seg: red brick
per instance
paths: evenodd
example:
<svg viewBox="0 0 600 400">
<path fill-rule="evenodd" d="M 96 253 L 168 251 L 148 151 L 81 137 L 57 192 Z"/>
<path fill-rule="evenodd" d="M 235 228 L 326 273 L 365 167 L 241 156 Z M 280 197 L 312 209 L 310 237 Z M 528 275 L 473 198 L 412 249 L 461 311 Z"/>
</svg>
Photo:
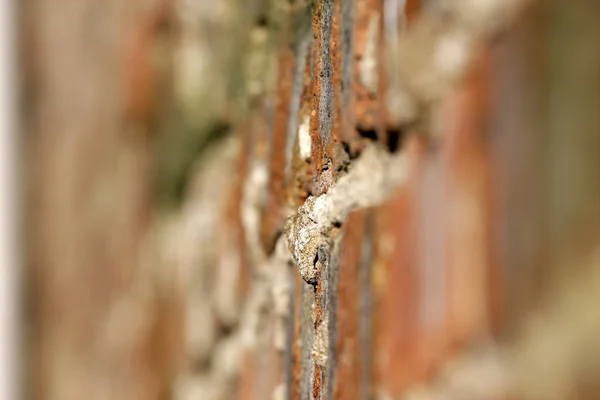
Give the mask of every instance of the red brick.
<svg viewBox="0 0 600 400">
<path fill-rule="evenodd" d="M 327 37 L 332 35 L 333 17 L 334 11 L 333 0 L 318 0 L 313 17 L 312 26 L 314 41 L 314 67 L 312 91 L 312 103 L 310 117 L 310 133 L 312 144 L 312 159 L 314 179 L 313 193 L 317 195 L 326 192 L 333 183 L 335 175 L 335 166 L 333 128 L 334 115 L 333 102 L 334 96 L 333 92 L 332 77 L 333 68 L 331 54 L 331 40 L 327 41 Z M 321 102 L 324 102 L 325 110 L 321 106 Z"/>
<path fill-rule="evenodd" d="M 278 62 L 277 86 L 275 96 L 275 109 L 273 125 L 272 140 L 270 144 L 269 161 L 269 173 L 268 194 L 266 211 L 262 219 L 261 236 L 266 250 L 270 253 L 274 247 L 274 242 L 277 234 L 282 231 L 285 220 L 285 195 L 284 188 L 286 153 L 285 154 L 287 126 L 289 119 L 289 110 L 292 88 L 295 59 L 293 52 L 285 45 L 280 51 Z"/>
<path fill-rule="evenodd" d="M 335 346 L 335 368 L 334 399 L 348 399 L 355 398 L 360 391 L 361 365 L 368 360 L 361 360 L 359 331 L 360 311 L 360 300 L 361 292 L 359 272 L 361 257 L 361 249 L 364 237 L 366 210 L 352 213 L 344 226 L 344 235 L 342 245 L 342 252 L 337 293 L 338 298 L 337 317 L 337 342 Z"/>
</svg>

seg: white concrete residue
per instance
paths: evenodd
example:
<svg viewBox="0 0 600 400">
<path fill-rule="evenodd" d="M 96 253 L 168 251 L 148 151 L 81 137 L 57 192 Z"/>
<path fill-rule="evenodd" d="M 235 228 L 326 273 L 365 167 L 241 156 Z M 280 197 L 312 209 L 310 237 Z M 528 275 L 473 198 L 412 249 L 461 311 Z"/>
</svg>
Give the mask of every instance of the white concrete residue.
<svg viewBox="0 0 600 400">
<path fill-rule="evenodd" d="M 444 77 L 453 79 L 459 75 L 466 67 L 469 57 L 471 48 L 469 38 L 467 34 L 459 31 L 454 31 L 446 34 L 439 38 L 434 54 L 435 64 Z"/>
<path fill-rule="evenodd" d="M 303 160 L 308 160 L 311 156 L 311 149 L 312 145 L 310 135 L 310 119 L 307 114 L 302 121 L 298 129 L 298 139 L 299 149 L 300 155 Z"/>
<path fill-rule="evenodd" d="M 256 349 L 260 343 L 266 327 L 265 321 L 266 315 L 265 310 L 267 310 L 270 304 L 269 282 L 264 276 L 258 275 L 252 282 L 249 294 L 246 299 L 240 323 L 240 333 L 243 346 L 250 349 Z"/>
<path fill-rule="evenodd" d="M 196 400 L 200 399 L 205 400 L 217 400 L 222 398 L 227 394 L 227 390 L 222 383 L 217 381 L 213 376 L 187 373 L 177 377 L 173 389 L 174 394 L 173 396 L 175 400 Z"/>
<path fill-rule="evenodd" d="M 218 372 L 220 376 L 225 382 L 229 383 L 233 382 L 238 375 L 241 368 L 241 362 L 244 348 L 241 336 L 238 331 L 230 336 L 223 340 L 221 340 L 214 346 L 213 371 Z"/>
<path fill-rule="evenodd" d="M 285 384 L 281 383 L 273 390 L 272 400 L 285 400 L 286 398 L 287 392 L 287 388 Z"/>
<path fill-rule="evenodd" d="M 321 322 L 319 326 L 317 327 L 315 339 L 313 343 L 312 355 L 316 363 L 317 364 L 323 367 L 326 367 L 329 354 L 329 332 L 328 328 L 329 322 L 327 315 Z"/>
<path fill-rule="evenodd" d="M 246 236 L 247 245 L 251 252 L 250 256 L 252 262 L 256 265 L 263 264 L 265 256 L 261 250 L 260 237 L 259 233 L 260 225 L 260 209 L 266 192 L 268 181 L 268 169 L 266 163 L 259 161 L 255 161 L 250 170 L 247 178 L 244 184 L 241 208 L 241 215 L 242 223 Z"/>
<path fill-rule="evenodd" d="M 379 34 L 379 25 L 380 15 L 376 14 L 370 18 L 367 36 L 367 42 L 363 58 L 359 66 L 359 76 L 363 85 L 373 94 L 377 92 L 378 84 L 378 56 Z"/>
<path fill-rule="evenodd" d="M 235 248 L 221 254 L 217 262 L 218 266 L 216 270 L 213 286 L 213 294 L 212 299 L 215 313 L 221 321 L 229 325 L 233 325 L 238 320 L 239 314 L 239 292 L 237 288 L 237 283 L 240 279 L 241 267 L 241 256 Z"/>
<path fill-rule="evenodd" d="M 527 2 L 526 0 L 457 0 L 453 5 L 462 21 L 465 21 L 479 29 L 485 30 L 496 29 L 504 23 L 502 22 L 513 18 L 515 12 Z"/>
<path fill-rule="evenodd" d="M 391 119 L 392 118 L 398 125 L 405 121 L 415 120 L 419 112 L 417 104 L 413 96 L 408 91 L 406 87 L 396 82 L 393 87 L 394 90 L 388 90 L 385 95 Z"/>
<path fill-rule="evenodd" d="M 244 184 L 241 206 L 241 217 L 246 239 L 246 245 L 249 250 L 250 260 L 257 273 L 254 277 L 242 311 L 240 326 L 240 333 L 243 346 L 247 348 L 254 348 L 258 346 L 265 326 L 264 319 L 264 310 L 270 306 L 270 283 L 267 276 L 268 270 L 267 264 L 268 260 L 266 254 L 262 249 L 259 232 L 260 228 L 260 210 L 264 200 L 264 193 L 266 193 L 268 181 L 268 171 L 266 163 L 262 160 L 258 159 L 252 163 L 246 180 Z"/>
<path fill-rule="evenodd" d="M 409 175 L 410 164 L 405 153 L 393 156 L 376 146 L 371 146 L 366 148 L 347 174 L 341 177 L 329 191 L 316 198 L 311 196 L 306 201 L 288 221 L 286 231 L 288 243 L 300 274 L 305 281 L 315 284 L 319 277 L 319 269 L 315 266 L 314 262 L 318 249 L 328 242 L 327 234 L 336 221 L 344 221 L 349 213 L 356 208 L 362 208 L 378 204 L 382 201 L 398 186 L 404 183 Z"/>
<path fill-rule="evenodd" d="M 312 209 L 311 219 L 315 221 L 317 224 L 321 224 L 329 223 L 329 220 L 331 217 L 333 209 L 333 205 L 331 197 L 326 193 L 316 198 Z"/>
<path fill-rule="evenodd" d="M 276 242 L 275 252 L 271 259 L 268 273 L 271 281 L 271 292 L 273 300 L 274 311 L 276 315 L 287 317 L 289 313 L 290 304 L 290 298 L 291 282 L 290 271 L 288 264 L 291 260 L 291 255 L 288 249 L 286 240 L 284 236 Z"/>
<path fill-rule="evenodd" d="M 268 272 L 270 280 L 271 288 L 272 308 L 276 317 L 273 335 L 274 347 L 279 351 L 284 352 L 287 341 L 287 326 L 290 315 L 289 314 L 290 309 L 291 281 L 292 276 L 290 266 L 292 260 L 285 237 L 283 236 L 276 242 L 275 253 L 271 258 Z"/>
</svg>

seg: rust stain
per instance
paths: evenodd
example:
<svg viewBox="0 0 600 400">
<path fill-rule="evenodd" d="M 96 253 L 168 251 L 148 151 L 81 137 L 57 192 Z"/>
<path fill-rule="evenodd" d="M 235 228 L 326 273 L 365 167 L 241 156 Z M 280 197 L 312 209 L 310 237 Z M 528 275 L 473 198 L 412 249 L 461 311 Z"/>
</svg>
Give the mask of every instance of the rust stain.
<svg viewBox="0 0 600 400">
<path fill-rule="evenodd" d="M 323 374 L 323 370 L 321 366 L 317 365 L 315 365 L 314 374 L 314 384 L 312 392 L 313 400 L 319 400 L 322 398 L 323 388 L 323 382 L 322 378 Z"/>
<path fill-rule="evenodd" d="M 314 321 L 315 330 L 319 326 L 322 321 L 323 311 L 322 305 L 323 285 L 322 280 L 320 280 L 316 286 L 315 291 L 315 299 L 314 316 L 315 322 Z"/>
<path fill-rule="evenodd" d="M 333 183 L 335 173 L 334 168 L 335 163 L 333 143 L 331 132 L 324 132 L 322 128 L 329 129 L 324 121 L 333 116 L 329 115 L 331 111 L 327 109 L 332 99 L 324 100 L 325 110 L 321 109 L 322 97 L 325 96 L 331 83 L 327 80 L 333 79 L 328 74 L 328 66 L 332 61 L 325 46 L 331 47 L 331 43 L 327 43 L 323 38 L 331 34 L 329 30 L 328 19 L 330 4 L 333 0 L 318 0 L 312 21 L 314 52 L 314 69 L 312 91 L 312 103 L 310 117 L 310 133 L 312 145 L 311 151 L 314 181 L 313 194 L 318 195 L 326 192 Z"/>
<path fill-rule="evenodd" d="M 331 52 L 332 64 L 332 77 L 331 77 L 334 93 L 334 112 L 332 130 L 332 138 L 334 142 L 334 146 L 339 146 L 342 138 L 341 123 L 342 117 L 341 96 L 342 74 L 341 76 L 342 62 L 342 48 L 343 44 L 340 40 L 341 20 L 341 0 L 333 0 L 333 4 L 334 10 L 332 26 Z"/>
</svg>

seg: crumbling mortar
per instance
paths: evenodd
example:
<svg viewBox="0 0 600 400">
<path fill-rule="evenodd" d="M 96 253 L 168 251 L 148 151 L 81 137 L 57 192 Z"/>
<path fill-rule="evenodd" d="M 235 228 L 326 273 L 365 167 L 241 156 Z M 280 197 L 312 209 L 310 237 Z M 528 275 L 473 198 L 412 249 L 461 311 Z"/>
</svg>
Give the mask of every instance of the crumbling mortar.
<svg viewBox="0 0 600 400">
<path fill-rule="evenodd" d="M 347 174 L 343 176 L 332 186 L 328 192 L 317 197 L 310 196 L 300 208 L 288 219 L 285 230 L 290 252 L 293 257 L 302 278 L 311 285 L 316 285 L 320 278 L 321 268 L 317 257 L 319 249 L 327 250 L 331 248 L 330 231 L 341 224 L 352 210 L 380 204 L 398 185 L 402 184 L 407 176 L 407 157 L 403 152 L 393 156 L 375 144 L 366 148 L 361 157 L 351 165 Z"/>
<path fill-rule="evenodd" d="M 393 155 L 374 145 L 365 149 L 359 158 L 348 167 L 348 172 L 334 183 L 324 195 L 309 197 L 301 207 L 288 218 L 284 235 L 277 240 L 275 255 L 269 258 L 263 253 L 258 252 L 261 247 L 254 242 L 246 243 L 251 250 L 254 263 L 259 271 L 253 279 L 250 297 L 256 296 L 255 301 L 248 301 L 243 309 L 238 333 L 227 337 L 233 345 L 228 348 L 229 359 L 239 359 L 242 349 L 249 345 L 241 346 L 244 333 L 260 334 L 264 326 L 257 318 L 264 316 L 264 310 L 273 305 L 278 319 L 290 318 L 289 312 L 290 280 L 285 272 L 293 258 L 303 279 L 313 285 L 318 285 L 322 271 L 318 251 L 330 253 L 333 228 L 342 224 L 352 210 L 379 204 L 404 182 L 410 171 L 406 153 Z M 400 91 L 403 102 L 397 102 L 393 108 L 407 115 L 399 116 L 403 123 L 412 122 L 423 113 L 421 105 L 441 98 L 451 82 L 456 79 L 477 44 L 490 32 L 511 19 L 516 9 L 528 0 L 491 1 L 483 2 L 476 7 L 477 2 L 464 0 L 451 3 L 458 12 L 458 17 L 449 23 L 442 21 L 432 21 L 428 16 L 421 24 L 436 25 L 432 28 L 418 29 L 403 37 L 397 49 L 392 53 L 390 66 L 402 83 Z M 303 343 L 302 354 L 302 375 L 309 379 L 302 379 L 302 398 L 309 397 L 309 389 L 318 384 L 314 379 L 315 366 L 310 360 L 316 360 L 318 365 L 326 368 L 328 345 L 323 346 L 322 337 L 329 339 L 331 322 L 326 307 L 315 333 L 312 323 L 302 318 Z M 256 230 L 260 191 L 247 185 L 243 216 L 247 240 L 258 237 Z M 342 102 L 346 97 L 350 67 L 349 58 L 343 57 Z M 311 311 L 313 287 L 303 286 L 303 314 Z M 342 26 L 343 41 L 348 44 L 346 54 L 352 54 L 352 39 L 348 22 Z M 264 165 L 252 165 L 254 180 L 264 187 Z M 230 363 L 222 366 L 228 376 L 236 375 L 238 367 Z M 352 7 L 343 9 L 345 22 L 353 19 Z M 446 60 L 448 55 L 458 58 L 449 66 L 436 60 Z M 314 73 L 315 57 L 310 57 L 310 74 Z M 330 62 L 329 47 L 321 49 L 327 53 L 326 61 Z M 325 72 L 324 80 L 325 86 L 332 74 Z M 291 123 L 290 132 L 296 132 L 296 123 Z M 331 132 L 321 126 L 321 134 Z M 319 110 L 324 111 L 329 109 L 320 105 Z M 322 37 L 326 44 L 330 38 Z"/>
</svg>

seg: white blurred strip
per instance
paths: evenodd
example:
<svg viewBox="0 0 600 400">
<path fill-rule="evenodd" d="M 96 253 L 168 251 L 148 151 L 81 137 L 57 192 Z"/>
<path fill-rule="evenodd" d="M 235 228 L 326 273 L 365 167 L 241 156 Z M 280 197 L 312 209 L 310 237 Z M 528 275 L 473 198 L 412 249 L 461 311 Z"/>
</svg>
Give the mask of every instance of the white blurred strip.
<svg viewBox="0 0 600 400">
<path fill-rule="evenodd" d="M 18 189 L 16 178 L 17 147 L 16 122 L 16 85 L 17 81 L 15 63 L 15 22 L 16 13 L 11 0 L 0 0 L 0 165 L 0 400 L 18 398 L 19 378 L 21 365 L 18 361 L 19 351 L 18 333 L 19 319 L 17 299 L 19 298 L 18 260 L 19 256 L 17 226 L 18 221 L 17 198 Z"/>
</svg>

